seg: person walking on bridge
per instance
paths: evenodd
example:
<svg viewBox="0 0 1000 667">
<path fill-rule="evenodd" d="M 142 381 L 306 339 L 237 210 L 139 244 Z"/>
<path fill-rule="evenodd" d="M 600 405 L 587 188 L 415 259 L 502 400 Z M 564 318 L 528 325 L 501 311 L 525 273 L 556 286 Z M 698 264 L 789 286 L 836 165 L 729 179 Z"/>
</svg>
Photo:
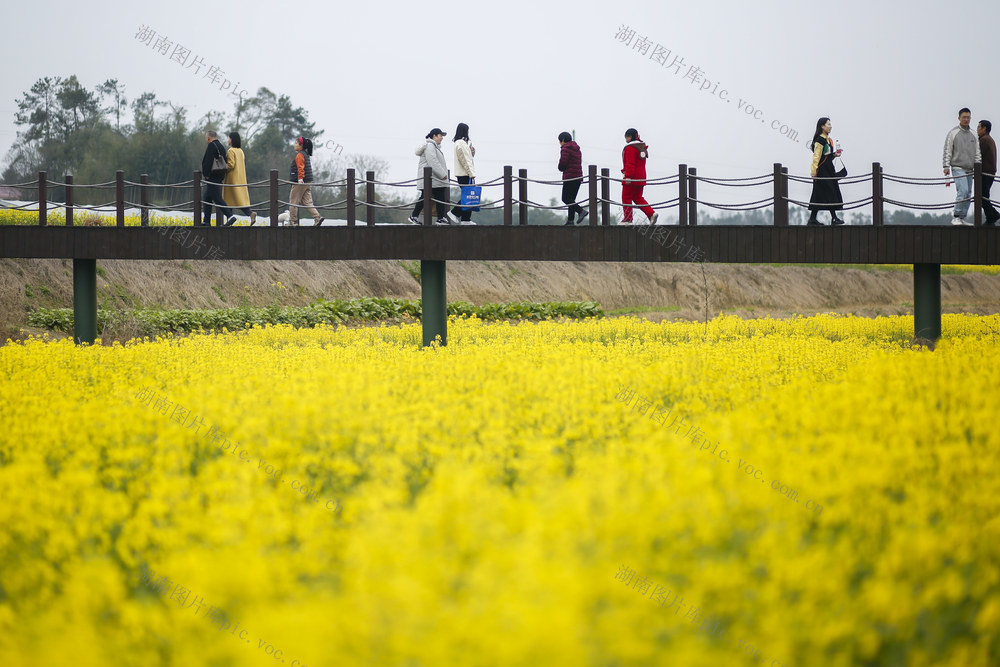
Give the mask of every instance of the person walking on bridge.
<svg viewBox="0 0 1000 667">
<path fill-rule="evenodd" d="M 625 133 L 626 145 L 622 152 L 623 160 L 623 174 L 622 197 L 624 211 L 622 225 L 632 225 L 633 202 L 638 205 L 640 209 L 649 219 L 649 225 L 655 225 L 658 215 L 643 197 L 643 191 L 646 181 L 646 160 L 648 156 L 648 147 L 640 138 L 636 129 L 630 127 Z"/>
<path fill-rule="evenodd" d="M 296 153 L 290 168 L 290 179 L 292 183 L 289 199 L 289 226 L 299 226 L 299 206 L 305 207 L 314 219 L 314 226 L 320 226 L 324 219 L 313 205 L 311 193 L 311 184 L 313 180 L 313 174 L 311 166 L 311 157 L 313 150 L 312 140 L 298 136 L 294 144 Z"/>
<path fill-rule="evenodd" d="M 997 151 L 995 142 L 990 134 L 992 125 L 990 120 L 980 120 L 977 129 L 982 160 L 982 194 L 984 215 L 985 219 L 984 224 L 992 226 L 1000 219 L 1000 214 L 990 200 L 990 191 L 995 178 L 997 163 Z"/>
<path fill-rule="evenodd" d="M 833 140 L 829 137 L 832 126 L 829 118 L 823 117 L 817 121 L 815 134 L 809 146 L 813 153 L 811 173 L 813 184 L 809 207 L 810 215 L 807 225 L 823 225 L 817 218 L 818 211 L 827 210 L 831 215 L 831 225 L 842 225 L 846 223 L 836 215 L 836 211 L 843 209 L 843 200 L 837 177 L 837 172 L 834 166 L 834 158 L 840 156 L 840 151 L 834 149 Z"/>
<path fill-rule="evenodd" d="M 231 211 L 239 209 L 250 217 L 250 225 L 252 226 L 256 219 L 256 213 L 251 210 L 247 184 L 245 157 L 241 147 L 241 136 L 237 131 L 229 132 L 228 138 L 229 148 L 226 154 L 227 168 L 224 184 L 228 186 L 224 188 L 223 196 Z M 235 220 L 235 216 L 230 216 L 230 226 Z"/>
<path fill-rule="evenodd" d="M 468 185 L 475 182 L 475 168 L 474 163 L 475 149 L 469 138 L 469 126 L 464 123 L 459 123 L 453 140 L 454 144 L 454 154 L 456 178 L 460 185 Z M 451 211 L 452 215 L 458 218 L 464 223 L 471 223 L 472 208 L 457 205 Z"/>
<path fill-rule="evenodd" d="M 432 171 L 432 189 L 431 193 L 438 215 L 437 223 L 447 225 L 452 224 L 448 217 L 449 195 L 449 176 L 445 157 L 440 145 L 446 133 L 439 128 L 433 128 L 425 137 L 426 141 L 424 145 L 417 148 L 415 152 L 419 157 L 417 177 L 422 183 L 425 167 L 430 167 Z M 420 224 L 419 216 L 423 210 L 424 201 L 422 189 L 409 222 Z"/>
<path fill-rule="evenodd" d="M 582 223 L 588 212 L 575 202 L 583 180 L 582 161 L 582 153 L 579 146 L 570 133 L 564 131 L 557 136 L 561 147 L 559 163 L 557 167 L 562 173 L 563 182 L 562 187 L 562 202 L 568 206 L 568 218 L 565 225 L 571 227 L 574 223 L 574 216 L 579 213 L 579 219 L 576 223 Z"/>
<path fill-rule="evenodd" d="M 226 152 L 215 131 L 207 131 L 205 136 L 207 144 L 202 161 L 202 174 L 205 179 L 205 185 L 202 196 L 202 226 L 211 226 L 211 219 L 213 204 L 216 208 L 216 226 L 223 226 L 226 216 L 234 223 L 235 219 L 227 207 L 223 195 L 221 185 L 226 175 Z M 217 165 L 221 165 L 221 169 L 216 169 Z"/>
<path fill-rule="evenodd" d="M 944 176 L 954 176 L 956 188 L 956 199 L 952 224 L 969 226 L 973 224 L 966 221 L 971 197 L 974 164 L 982 161 L 979 141 L 970 128 L 971 110 L 963 107 L 959 112 L 959 125 L 950 130 L 946 137 L 943 154 L 943 166 Z"/>
</svg>

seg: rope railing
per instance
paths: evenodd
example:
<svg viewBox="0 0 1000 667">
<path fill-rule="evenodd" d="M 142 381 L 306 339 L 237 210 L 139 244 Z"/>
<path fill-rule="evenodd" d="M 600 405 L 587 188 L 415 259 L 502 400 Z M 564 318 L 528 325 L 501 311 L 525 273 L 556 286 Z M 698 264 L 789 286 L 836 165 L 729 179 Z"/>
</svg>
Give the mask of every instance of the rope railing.
<svg viewBox="0 0 1000 667">
<path fill-rule="evenodd" d="M 708 178 L 698 175 L 688 177 L 691 179 L 703 183 L 725 187 L 755 187 L 769 185 L 773 184 L 774 179 L 772 175 L 768 175 L 767 179 L 752 183 L 748 182 L 738 183 L 728 181 L 737 180 L 743 181 L 748 179 L 724 179 Z"/>
<path fill-rule="evenodd" d="M 995 175 L 983 172 L 980 165 L 963 176 L 908 177 L 884 173 L 879 163 L 874 163 L 870 172 L 842 177 L 791 174 L 777 163 L 773 172 L 739 179 L 698 174 L 696 169 L 682 164 L 677 173 L 641 181 L 646 190 L 673 186 L 675 197 L 646 197 L 660 200 L 648 204 L 655 210 L 677 209 L 677 225 L 697 224 L 698 206 L 721 211 L 753 211 L 773 206 L 775 225 L 789 225 L 788 206 L 827 208 L 829 203 L 815 204 L 788 195 L 789 184 L 814 184 L 832 181 L 843 187 L 869 184 L 872 192 L 861 198 L 836 203 L 837 210 L 853 210 L 872 206 L 872 225 L 883 225 L 886 205 L 920 211 L 942 211 L 957 205 L 972 205 L 977 225 L 981 224 L 983 208 L 997 203 L 983 194 L 979 179 Z M 62 182 L 48 178 L 45 172 L 39 172 L 38 179 L 25 183 L 0 184 L 1 188 L 17 192 L 10 202 L 0 202 L 0 210 L 38 212 L 39 225 L 45 225 L 47 212 L 66 211 L 66 224 L 71 226 L 73 210 L 113 213 L 118 225 L 123 227 L 127 208 L 130 216 L 138 209 L 144 227 L 157 211 L 194 213 L 194 221 L 200 225 L 206 207 L 203 186 L 270 190 L 264 199 L 242 206 L 207 206 L 217 216 L 220 208 L 227 216 L 246 208 L 270 218 L 269 225 L 278 225 L 276 214 L 292 205 L 278 196 L 279 189 L 298 184 L 278 177 L 278 170 L 272 170 L 268 179 L 244 183 L 209 183 L 197 170 L 191 180 L 165 184 L 149 183 L 145 174 L 139 182 L 126 180 L 121 170 L 112 181 L 86 184 L 74 183 L 70 174 Z M 528 186 L 563 187 L 567 181 L 528 177 L 527 171 L 505 167 L 503 176 L 472 184 L 481 188 L 503 188 L 502 195 L 485 199 L 474 207 L 482 211 L 504 210 L 504 225 L 513 225 L 515 208 L 519 225 L 527 224 L 527 211 L 565 212 L 577 204 L 589 209 L 591 224 L 614 225 L 610 210 L 626 208 L 624 202 L 611 196 L 612 183 L 636 186 L 636 180 L 613 177 L 609 170 L 590 165 L 588 171 L 576 179 L 579 189 L 576 202 L 544 204 L 528 196 Z M 461 206 L 460 202 L 439 200 L 428 193 L 413 201 L 379 201 L 375 187 L 423 189 L 436 180 L 428 177 L 393 181 L 378 181 L 373 171 L 349 170 L 345 179 L 309 183 L 317 189 L 342 189 L 340 200 L 313 204 L 318 211 L 347 211 L 348 225 L 375 223 L 374 211 L 406 211 L 421 203 L 435 205 L 440 213 L 443 207 L 472 208 Z M 884 191 L 885 184 L 913 186 L 947 186 L 965 177 L 977 180 L 968 197 L 945 203 L 919 203 L 888 197 Z M 699 185 L 721 188 L 772 187 L 766 198 L 729 204 L 698 192 Z M 74 192 L 95 192 L 114 188 L 115 200 L 99 204 L 74 202 Z M 159 193 L 157 200 L 176 198 L 163 190 L 187 188 L 194 196 L 180 203 L 150 203 L 150 193 Z M 48 201 L 50 187 L 66 198 L 65 202 Z M 16 201 L 27 193 L 37 194 L 38 202 Z M 467 186 L 449 175 L 448 189 Z"/>
<path fill-rule="evenodd" d="M 689 201 L 712 208 L 723 210 L 755 210 L 769 206 L 773 204 L 774 199 L 771 197 L 753 202 L 749 202 L 741 204 L 725 204 L 702 201 L 689 197 Z"/>
</svg>

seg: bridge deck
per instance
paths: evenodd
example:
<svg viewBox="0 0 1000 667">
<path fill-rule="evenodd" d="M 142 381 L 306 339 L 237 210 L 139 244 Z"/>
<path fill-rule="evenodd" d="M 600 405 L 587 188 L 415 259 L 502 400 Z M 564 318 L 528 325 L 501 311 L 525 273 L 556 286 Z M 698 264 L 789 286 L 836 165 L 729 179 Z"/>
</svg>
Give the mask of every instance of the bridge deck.
<svg viewBox="0 0 1000 667">
<path fill-rule="evenodd" d="M 0 258 L 134 259 L 317 260 L 337 259 L 508 260 L 561 261 L 785 263 L 1000 264 L 1000 230 L 991 227 L 897 226 L 792 227 L 784 226 L 657 226 L 651 230 L 645 226 L 487 226 L 431 227 L 404 225 L 357 226 L 349 227 L 195 227 L 129 227 L 125 228 L 0 226 Z"/>
</svg>

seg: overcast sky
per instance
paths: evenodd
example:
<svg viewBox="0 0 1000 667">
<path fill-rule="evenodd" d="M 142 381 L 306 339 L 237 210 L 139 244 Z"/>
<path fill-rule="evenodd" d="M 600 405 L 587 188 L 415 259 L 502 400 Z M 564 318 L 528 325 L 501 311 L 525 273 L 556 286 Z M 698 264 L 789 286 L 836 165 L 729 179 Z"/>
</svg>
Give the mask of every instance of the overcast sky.
<svg viewBox="0 0 1000 667">
<path fill-rule="evenodd" d="M 700 3 L 665 0 L 643 3 L 510 1 L 502 3 L 296 2 L 293 10 L 270 1 L 250 0 L 234 5 L 183 1 L 151 3 L 49 1 L 7 4 L 4 11 L 8 32 L 0 43 L 4 67 L 0 97 L 0 141 L 6 150 L 15 139 L 14 101 L 40 77 L 77 75 L 87 88 L 114 77 L 124 84 L 129 101 L 145 90 L 188 108 L 191 121 L 213 108 L 230 114 L 235 99 L 202 76 L 211 65 L 252 93 L 262 86 L 291 97 L 345 153 L 369 153 L 390 161 L 390 180 L 413 178 L 417 161 L 412 151 L 431 127 L 440 126 L 452 136 L 458 121 L 470 124 L 480 182 L 501 175 L 504 163 L 528 170 L 531 178 L 557 179 L 558 132 L 574 130 L 586 161 L 620 171 L 624 129 L 635 126 L 650 146 L 649 177 L 672 175 L 681 161 L 697 167 L 703 176 L 759 176 L 781 161 L 795 174 L 808 175 L 810 155 L 805 146 L 819 116 L 832 117 L 834 139 L 840 140 L 851 172 L 866 173 L 877 159 L 888 173 L 927 177 L 940 175 L 942 143 L 961 106 L 971 107 L 974 119 L 1000 120 L 1000 2 L 985 0 L 963 3 L 850 0 L 834 3 L 720 1 Z M 202 58 L 206 66 L 197 74 L 135 39 L 143 25 Z M 955 189 L 939 188 L 922 199 L 948 201 Z M 628 45 L 615 36 L 623 25 L 636 33 Z M 669 65 L 675 55 L 684 60 L 679 74 Z M 797 142 L 782 135 L 782 125 L 798 133 Z M 531 194 L 536 199 L 558 195 L 554 189 Z M 656 61 L 665 49 L 671 50 L 666 65 Z M 651 43 L 643 54 L 642 36 Z"/>
</svg>

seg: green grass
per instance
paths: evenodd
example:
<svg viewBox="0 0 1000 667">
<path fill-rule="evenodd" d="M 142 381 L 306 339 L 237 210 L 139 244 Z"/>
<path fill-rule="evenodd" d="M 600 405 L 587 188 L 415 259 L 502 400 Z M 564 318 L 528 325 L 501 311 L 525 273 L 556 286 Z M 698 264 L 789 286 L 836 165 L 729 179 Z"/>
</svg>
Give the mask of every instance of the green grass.
<svg viewBox="0 0 1000 667">
<path fill-rule="evenodd" d="M 189 332 L 227 329 L 233 331 L 269 324 L 289 324 L 296 327 L 312 327 L 318 324 L 336 324 L 354 321 L 396 321 L 421 318 L 421 304 L 420 300 L 400 299 L 362 298 L 345 301 L 321 299 L 307 306 L 244 307 L 221 309 L 166 310 L 138 309 L 113 310 L 105 308 L 98 308 L 98 328 L 102 330 L 107 322 L 115 317 L 128 319 L 137 323 L 143 335 Z M 459 301 L 448 304 L 448 314 L 454 316 L 474 316 L 484 320 L 542 320 L 546 319 L 602 317 L 604 313 L 596 302 L 569 302 L 484 304 L 479 306 Z M 73 310 L 68 308 L 38 309 L 28 315 L 27 324 L 31 326 L 69 333 L 73 327 Z"/>
</svg>

